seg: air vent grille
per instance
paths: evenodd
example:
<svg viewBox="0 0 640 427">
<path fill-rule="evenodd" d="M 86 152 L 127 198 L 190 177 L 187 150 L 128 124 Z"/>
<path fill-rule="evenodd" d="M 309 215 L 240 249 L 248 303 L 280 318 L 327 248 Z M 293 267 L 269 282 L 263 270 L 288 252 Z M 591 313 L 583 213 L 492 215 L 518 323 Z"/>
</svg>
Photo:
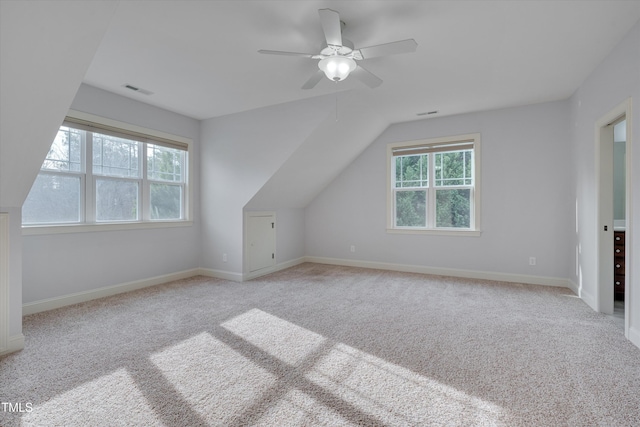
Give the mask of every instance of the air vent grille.
<svg viewBox="0 0 640 427">
<path fill-rule="evenodd" d="M 124 84 L 123 87 L 136 92 L 146 95 L 151 95 L 154 93 L 152 92 L 138 87 L 130 84 Z"/>
</svg>

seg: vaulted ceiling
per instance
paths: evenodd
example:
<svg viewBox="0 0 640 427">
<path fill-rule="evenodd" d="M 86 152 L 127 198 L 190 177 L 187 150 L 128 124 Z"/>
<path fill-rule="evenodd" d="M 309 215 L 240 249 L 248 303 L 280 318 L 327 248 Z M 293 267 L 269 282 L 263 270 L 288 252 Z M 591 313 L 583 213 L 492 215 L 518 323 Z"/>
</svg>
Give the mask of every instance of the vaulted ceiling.
<svg viewBox="0 0 640 427">
<path fill-rule="evenodd" d="M 640 1 L 595 0 L 591 1 L 423 1 L 383 0 L 372 1 L 203 0 L 41 1 L 1 0 L 1 110 L 0 205 L 21 207 L 51 141 L 81 82 L 200 120 L 348 91 L 348 105 L 367 106 L 350 114 L 360 122 L 357 129 L 342 121 L 332 128 L 309 129 L 310 140 L 301 142 L 299 156 L 308 158 L 311 147 L 319 139 L 339 141 L 349 134 L 354 156 L 388 124 L 424 118 L 419 113 L 437 111 L 440 116 L 556 100 L 568 98 L 640 18 Z M 317 67 L 314 59 L 258 54 L 258 49 L 266 49 L 317 53 L 324 39 L 317 11 L 322 8 L 337 10 L 345 24 L 342 34 L 360 48 L 413 37 L 418 45 L 416 52 L 366 60 L 361 63 L 385 81 L 373 90 L 352 77 L 338 84 L 324 79 L 311 91 L 300 88 Z M 288 169 L 286 164 L 263 184 L 265 189 L 277 186 Z M 147 95 L 124 88 L 126 83 L 153 93 Z M 376 125 L 364 130 L 368 122 L 361 113 L 366 113 Z M 332 176 L 318 179 L 316 191 Z M 255 203 L 266 198 L 269 192 L 256 195 Z"/>
<path fill-rule="evenodd" d="M 390 123 L 417 119 L 419 113 L 437 110 L 439 116 L 557 100 L 568 98 L 640 17 L 639 1 L 337 1 L 308 0 L 304 1 L 120 1 L 84 79 L 85 83 L 198 119 L 204 119 L 346 90 L 356 91 L 359 97 Z M 322 8 L 337 10 L 345 26 L 342 34 L 360 48 L 413 37 L 418 44 L 417 52 L 363 61 L 367 68 L 385 81 L 380 87 L 371 90 L 353 78 L 337 84 L 325 79 L 312 90 L 302 90 L 301 86 L 317 68 L 315 60 L 295 57 L 260 55 L 258 49 L 318 53 L 324 38 L 317 11 Z M 123 88 L 126 83 L 151 92 L 147 95 Z"/>
</svg>

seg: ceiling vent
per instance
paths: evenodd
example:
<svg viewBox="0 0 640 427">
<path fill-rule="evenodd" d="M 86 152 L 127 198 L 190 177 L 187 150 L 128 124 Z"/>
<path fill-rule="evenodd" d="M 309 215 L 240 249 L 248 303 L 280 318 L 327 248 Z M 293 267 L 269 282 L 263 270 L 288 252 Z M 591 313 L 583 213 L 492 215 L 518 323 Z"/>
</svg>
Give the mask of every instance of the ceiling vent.
<svg viewBox="0 0 640 427">
<path fill-rule="evenodd" d="M 153 92 L 128 84 L 124 84 L 123 87 L 136 92 L 146 95 L 151 95 L 154 93 Z"/>
</svg>

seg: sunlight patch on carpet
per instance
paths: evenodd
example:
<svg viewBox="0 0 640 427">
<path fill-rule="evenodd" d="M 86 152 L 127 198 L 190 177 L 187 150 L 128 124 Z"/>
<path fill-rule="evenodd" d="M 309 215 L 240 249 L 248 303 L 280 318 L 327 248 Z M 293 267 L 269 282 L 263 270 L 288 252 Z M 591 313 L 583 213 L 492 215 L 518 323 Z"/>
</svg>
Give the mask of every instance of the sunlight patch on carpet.
<svg viewBox="0 0 640 427">
<path fill-rule="evenodd" d="M 447 419 L 454 423 L 472 420 L 480 424 L 500 424 L 506 415 L 501 407 L 468 394 L 367 353 L 341 343 L 332 344 L 323 336 L 258 309 L 253 309 L 222 324 L 224 328 L 278 359 L 294 366 L 306 362 L 304 370 L 301 374 L 319 393 L 330 395 L 342 401 L 353 414 L 346 419 L 339 413 L 325 406 L 306 391 L 302 391 L 294 387 L 273 403 L 260 421 L 267 424 L 270 419 L 288 419 L 295 425 L 317 424 L 321 425 L 348 424 L 364 415 L 385 424 L 401 425 L 408 424 L 422 425 Z"/>
<path fill-rule="evenodd" d="M 341 397 L 345 402 L 378 419 L 385 424 L 402 425 L 406 424 L 421 425 L 440 422 L 444 419 L 449 420 L 452 425 L 464 424 L 472 420 L 472 423 L 494 425 L 504 418 L 502 407 L 469 395 L 449 386 L 417 374 L 411 371 L 339 342 L 306 375 L 307 379 L 333 394 Z"/>
<path fill-rule="evenodd" d="M 158 418 L 129 373 L 125 369 L 121 368 L 112 373 L 80 385 L 41 404 L 35 404 L 32 411 L 24 414 L 21 420 L 21 426 L 27 426 L 104 425 L 107 420 L 110 425 L 132 425 L 161 426 L 165 425 Z M 111 408 L 126 407 L 127 411 L 115 411 Z"/>
<path fill-rule="evenodd" d="M 349 426 L 354 425 L 346 419 L 340 416 L 338 412 L 322 404 L 316 399 L 298 389 L 292 389 L 283 396 L 276 404 L 271 406 L 255 425 L 258 426 L 270 426 L 283 425 L 283 420 L 286 420 L 286 425 L 293 426 Z"/>
<path fill-rule="evenodd" d="M 151 356 L 149 358 L 190 406 L 192 410 L 198 413 L 202 419 L 215 424 L 228 423 L 260 400 L 262 394 L 275 384 L 277 377 L 213 337 L 205 331 Z"/>
<path fill-rule="evenodd" d="M 267 353 L 288 364 L 294 366 L 302 361 L 320 347 L 327 340 L 323 336 L 267 313 L 258 309 L 253 309 L 221 324 L 221 326 Z"/>
</svg>

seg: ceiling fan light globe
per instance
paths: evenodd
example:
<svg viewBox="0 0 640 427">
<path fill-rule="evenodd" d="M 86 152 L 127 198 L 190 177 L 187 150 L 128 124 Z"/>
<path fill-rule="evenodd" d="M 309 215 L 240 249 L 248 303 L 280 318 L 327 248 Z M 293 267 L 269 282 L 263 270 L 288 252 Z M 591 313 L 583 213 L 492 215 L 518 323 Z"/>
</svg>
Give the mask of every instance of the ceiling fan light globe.
<svg viewBox="0 0 640 427">
<path fill-rule="evenodd" d="M 325 58 L 319 61 L 318 66 L 330 80 L 337 81 L 341 81 L 348 77 L 349 73 L 353 71 L 356 67 L 356 61 L 350 58 L 336 55 Z"/>
</svg>

